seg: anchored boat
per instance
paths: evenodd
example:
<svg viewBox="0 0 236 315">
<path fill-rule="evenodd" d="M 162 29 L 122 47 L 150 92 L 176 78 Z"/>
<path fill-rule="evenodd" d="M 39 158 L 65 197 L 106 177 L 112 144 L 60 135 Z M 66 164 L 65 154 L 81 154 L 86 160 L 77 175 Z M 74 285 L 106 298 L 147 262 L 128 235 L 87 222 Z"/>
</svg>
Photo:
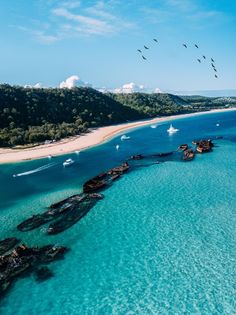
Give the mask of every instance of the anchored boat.
<svg viewBox="0 0 236 315">
<path fill-rule="evenodd" d="M 169 134 L 173 134 L 179 131 L 179 129 L 174 128 L 172 124 L 171 124 L 169 128 L 168 130 L 167 128 L 167 131 Z"/>
<path fill-rule="evenodd" d="M 125 135 L 122 135 L 121 137 L 121 141 L 128 140 L 130 140 L 130 137 Z"/>
<path fill-rule="evenodd" d="M 75 161 L 72 159 L 71 158 L 67 159 L 64 163 L 63 161 L 63 164 L 64 167 L 71 166 L 73 164 L 74 164 Z"/>
</svg>

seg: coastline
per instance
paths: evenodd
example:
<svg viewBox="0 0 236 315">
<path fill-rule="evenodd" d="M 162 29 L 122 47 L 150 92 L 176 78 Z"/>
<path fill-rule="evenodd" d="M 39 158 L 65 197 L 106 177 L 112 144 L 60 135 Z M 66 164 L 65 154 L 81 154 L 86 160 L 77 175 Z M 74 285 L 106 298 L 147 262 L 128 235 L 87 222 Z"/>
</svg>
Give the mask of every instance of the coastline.
<svg viewBox="0 0 236 315">
<path fill-rule="evenodd" d="M 0 148 L 0 164 L 10 163 L 14 163 L 24 161 L 45 158 L 50 155 L 55 156 L 63 155 L 69 153 L 77 151 L 81 151 L 101 144 L 126 131 L 130 131 L 136 128 L 157 123 L 167 122 L 173 120 L 191 117 L 208 114 L 235 111 L 236 108 L 228 108 L 226 109 L 218 109 L 209 111 L 194 113 L 161 117 L 140 121 L 133 122 L 122 124 L 103 127 L 98 128 L 84 135 L 64 139 L 55 143 L 44 145 L 40 145 L 32 148 L 24 149 L 18 149 Z"/>
</svg>

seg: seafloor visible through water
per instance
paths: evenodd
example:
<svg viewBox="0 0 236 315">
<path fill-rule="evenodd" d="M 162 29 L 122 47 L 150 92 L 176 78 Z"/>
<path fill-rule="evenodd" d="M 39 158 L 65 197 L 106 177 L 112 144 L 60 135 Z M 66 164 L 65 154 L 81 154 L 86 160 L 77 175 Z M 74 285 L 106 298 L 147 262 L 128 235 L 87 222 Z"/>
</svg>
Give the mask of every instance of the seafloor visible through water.
<svg viewBox="0 0 236 315">
<path fill-rule="evenodd" d="M 0 166 L 0 239 L 7 237 L 16 236 L 29 245 L 40 245 L 53 243 L 67 246 L 71 249 L 64 259 L 50 264 L 54 277 L 38 284 L 33 275 L 19 279 L 0 300 L 0 314 L 7 315 L 43 315 L 130 314 L 236 314 L 236 178 L 236 112 L 206 115 L 173 121 L 173 125 L 180 130 L 171 136 L 166 132 L 170 123 L 162 123 L 155 130 L 147 126 L 128 133 L 131 139 L 121 142 L 120 136 L 98 147 L 77 154 L 71 154 L 61 157 Z M 225 136 L 215 141 L 216 145 L 211 153 L 199 155 L 191 162 L 171 161 L 133 170 L 104 191 L 105 198 L 97 203 L 81 221 L 62 233 L 54 236 L 45 235 L 46 227 L 23 233 L 16 230 L 16 225 L 32 214 L 42 212 L 52 203 L 81 191 L 82 185 L 86 180 L 101 172 L 119 164 L 131 155 L 140 153 L 149 154 L 174 150 L 182 143 L 190 143 L 193 139 L 213 136 Z M 73 158 L 77 162 L 70 167 L 63 168 L 62 163 L 67 158 Z M 22 176 L 13 177 L 14 173 Z M 117 143 L 121 147 L 116 150 Z"/>
</svg>

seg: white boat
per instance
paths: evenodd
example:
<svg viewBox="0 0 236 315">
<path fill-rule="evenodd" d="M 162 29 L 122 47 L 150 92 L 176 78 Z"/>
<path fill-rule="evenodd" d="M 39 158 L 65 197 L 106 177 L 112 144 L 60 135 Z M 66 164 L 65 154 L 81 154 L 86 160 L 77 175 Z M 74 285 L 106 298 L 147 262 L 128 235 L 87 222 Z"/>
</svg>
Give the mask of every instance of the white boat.
<svg viewBox="0 0 236 315">
<path fill-rule="evenodd" d="M 156 129 L 157 127 L 157 125 L 156 124 L 149 126 L 153 129 Z"/>
<path fill-rule="evenodd" d="M 128 140 L 130 139 L 130 137 L 125 135 L 122 135 L 121 137 L 121 141 Z"/>
<path fill-rule="evenodd" d="M 72 165 L 75 161 L 69 158 L 68 160 L 67 158 L 67 160 L 63 162 L 63 165 L 64 167 Z"/>
<path fill-rule="evenodd" d="M 218 127 L 221 125 L 218 123 L 215 125 Z"/>
<path fill-rule="evenodd" d="M 179 129 L 174 128 L 172 124 L 171 124 L 169 128 L 168 130 L 167 128 L 167 131 L 170 135 L 171 134 L 175 133 L 179 131 Z"/>
<path fill-rule="evenodd" d="M 116 150 L 119 150 L 119 147 L 121 146 L 117 145 L 116 146 Z"/>
</svg>

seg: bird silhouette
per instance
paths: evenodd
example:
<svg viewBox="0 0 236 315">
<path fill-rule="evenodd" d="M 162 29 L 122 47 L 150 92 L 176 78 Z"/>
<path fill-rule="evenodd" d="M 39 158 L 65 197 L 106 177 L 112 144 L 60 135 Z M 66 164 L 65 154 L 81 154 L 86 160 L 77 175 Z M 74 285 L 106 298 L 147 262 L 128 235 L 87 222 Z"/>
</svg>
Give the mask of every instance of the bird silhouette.
<svg viewBox="0 0 236 315">
<path fill-rule="evenodd" d="M 217 74 L 216 76 L 215 74 L 215 78 L 218 78 Z"/>
<path fill-rule="evenodd" d="M 214 69 L 215 67 L 215 66 L 212 62 L 211 65 Z"/>
<path fill-rule="evenodd" d="M 145 60 L 147 60 L 146 57 L 145 58 L 142 54 L 142 58 Z"/>
<path fill-rule="evenodd" d="M 214 68 L 214 71 L 217 72 L 217 70 L 218 69 Z"/>
<path fill-rule="evenodd" d="M 206 57 L 207 56 L 203 55 L 203 58 L 206 59 Z"/>
<path fill-rule="evenodd" d="M 150 48 L 144 45 L 145 50 L 146 49 L 148 49 Z"/>
<path fill-rule="evenodd" d="M 187 45 L 185 44 L 182 45 L 186 48 L 187 48 Z"/>
<path fill-rule="evenodd" d="M 136 50 L 141 53 L 143 52 L 139 49 Z"/>
<path fill-rule="evenodd" d="M 158 41 L 155 37 L 153 40 L 154 41 L 157 43 L 158 43 Z"/>
<path fill-rule="evenodd" d="M 196 48 L 200 48 L 199 47 L 196 43 L 195 46 Z"/>
<path fill-rule="evenodd" d="M 211 61 L 214 63 L 215 62 L 213 58 L 211 58 Z"/>
<path fill-rule="evenodd" d="M 197 59 L 200 64 L 201 62 L 201 60 L 199 59 Z"/>
</svg>

